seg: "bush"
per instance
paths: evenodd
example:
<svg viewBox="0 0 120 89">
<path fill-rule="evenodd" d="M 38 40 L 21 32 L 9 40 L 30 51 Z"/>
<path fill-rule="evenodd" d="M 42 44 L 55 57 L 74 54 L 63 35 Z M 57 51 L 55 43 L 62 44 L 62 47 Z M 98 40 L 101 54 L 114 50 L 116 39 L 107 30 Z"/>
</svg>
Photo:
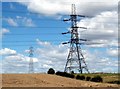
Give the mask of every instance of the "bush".
<svg viewBox="0 0 120 89">
<path fill-rule="evenodd" d="M 117 84 L 120 84 L 120 83 L 119 79 L 117 82 L 117 80 L 115 81 L 111 81 L 107 83 Z"/>
<path fill-rule="evenodd" d="M 61 75 L 61 73 L 62 72 L 58 71 L 57 70 L 56 75 Z"/>
<path fill-rule="evenodd" d="M 81 80 L 85 80 L 85 76 L 83 74 L 81 77 Z"/>
<path fill-rule="evenodd" d="M 73 74 L 65 73 L 65 77 L 74 78 L 74 75 Z"/>
<path fill-rule="evenodd" d="M 98 76 L 93 77 L 91 80 L 91 81 L 96 82 L 103 82 L 103 81 L 102 77 L 98 75 Z"/>
<path fill-rule="evenodd" d="M 55 70 L 52 68 L 50 68 L 47 73 L 50 74 L 55 74 Z"/>
<path fill-rule="evenodd" d="M 79 79 L 84 80 L 85 80 L 85 76 L 84 75 L 80 76 L 81 78 Z"/>
<path fill-rule="evenodd" d="M 86 79 L 86 81 L 90 81 L 91 79 L 91 77 L 87 76 Z"/>
<path fill-rule="evenodd" d="M 56 75 L 63 76 L 67 75 L 65 74 L 67 73 L 63 72 L 58 71 L 57 73 L 56 71 Z"/>
<path fill-rule="evenodd" d="M 65 77 L 69 77 L 69 74 L 65 72 L 63 72 L 63 76 Z"/>
<path fill-rule="evenodd" d="M 71 71 L 71 74 L 74 74 L 74 71 Z"/>
<path fill-rule="evenodd" d="M 77 74 L 76 79 L 85 80 L 85 76 L 83 74 L 82 76 L 78 75 Z"/>
<path fill-rule="evenodd" d="M 77 74 L 76 79 L 80 79 L 80 75 L 78 75 Z"/>
<path fill-rule="evenodd" d="M 70 74 L 70 78 L 75 78 L 74 74 Z"/>
<path fill-rule="evenodd" d="M 62 76 L 65 77 L 74 78 L 74 76 L 75 75 L 64 72 L 61 72 L 59 71 L 55 73 L 57 74 L 56 75 Z"/>
</svg>

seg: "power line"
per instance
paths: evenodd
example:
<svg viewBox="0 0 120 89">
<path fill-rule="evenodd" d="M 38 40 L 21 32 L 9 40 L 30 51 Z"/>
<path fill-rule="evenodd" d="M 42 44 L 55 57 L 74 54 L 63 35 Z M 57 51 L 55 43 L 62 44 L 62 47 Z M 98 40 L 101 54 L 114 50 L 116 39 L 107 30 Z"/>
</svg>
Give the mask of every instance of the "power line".
<svg viewBox="0 0 120 89">
<path fill-rule="evenodd" d="M 33 26 L 12 26 L 6 25 L 1 27 L 5 27 L 8 28 L 6 27 L 13 28 L 36 28 L 34 29 L 43 28 L 41 29 L 50 28 L 58 28 L 56 29 L 64 28 L 68 28 L 66 27 L 41 27 L 35 26 L 37 27 Z M 110 27 L 107 27 L 103 28 L 98 28 L 101 29 L 107 29 L 105 30 L 110 29 L 112 29 Z M 99 29 L 97 28 L 87 28 L 87 27 L 85 28 L 89 30 L 90 29 Z M 76 28 L 83 29 L 79 27 L 78 27 Z M 57 30 L 55 29 L 49 29 L 52 30 Z"/>
<path fill-rule="evenodd" d="M 29 42 L 27 43 L 32 42 L 38 42 L 40 41 L 34 40 L 3 40 L 0 42 L 5 43 L 10 43 L 8 42 L 12 43 L 16 42 L 14 43 L 26 42 L 26 43 Z M 55 42 L 63 41 L 63 39 L 55 39 L 57 40 L 53 39 L 47 39 L 43 40 L 39 40 L 41 41 L 39 42 L 52 42 L 50 41 Z M 64 38 L 64 40 L 65 40 L 65 39 Z"/>
<path fill-rule="evenodd" d="M 9 44 L 5 45 L 2 45 L 2 47 L 7 47 L 5 46 L 10 47 L 23 47 L 36 46 L 41 46 L 37 43 L 35 44 L 25 44 L 21 45 L 23 44 L 18 45 L 20 44 L 16 45 L 18 44 L 14 45 L 7 45 Z M 52 42 L 52 43 L 56 43 L 61 44 L 63 42 Z M 52 45 L 54 44 L 50 44 Z"/>
<path fill-rule="evenodd" d="M 29 19 L 41 21 L 61 21 L 62 22 L 64 20 L 55 19 L 57 20 L 53 19 L 46 19 L 34 18 L 26 18 Z M 112 22 L 108 21 L 110 22 L 101 21 L 97 21 L 94 23 L 115 23 L 114 21 L 110 21 Z M 85 22 L 89 22 L 87 21 L 85 21 L 80 19 L 76 21 Z M 119 20 L 115 18 L 113 19 L 117 21 L 116 24 L 118 21 Z M 15 19 L 16 20 L 18 18 L 13 18 L 9 17 L 14 20 Z M 5 17 L 2 19 L 8 19 L 10 18 L 5 18 Z M 25 18 L 20 18 L 23 19 Z M 81 20 L 82 21 L 80 21 L 80 20 Z M 44 28 L 44 27 L 43 26 L 43 28 Z"/>
<path fill-rule="evenodd" d="M 30 36 L 37 35 L 54 35 L 52 36 L 57 35 L 62 35 L 60 34 L 54 33 L 56 34 L 53 33 L 51 34 L 5 34 L 3 35 L 10 36 L 21 36 L 25 35 L 26 37 L 26 35 Z"/>
<path fill-rule="evenodd" d="M 39 14 L 41 13 L 33 12 L 28 12 L 22 11 L 18 10 L 20 11 L 16 10 L 12 11 L 8 10 L 2 10 L 3 13 L 17 13 L 26 14 L 24 13 L 28 14 L 28 16 L 31 14 Z M 107 16 L 102 16 L 102 18 L 111 18 L 115 19 L 115 17 Z M 59 17 L 59 15 L 66 16 L 70 16 L 68 15 L 62 14 L 58 14 Z M 95 17 L 95 16 L 85 16 L 89 18 Z M 97 16 L 99 15 L 95 15 Z M 41 14 L 41 16 L 42 16 L 42 15 Z"/>
<path fill-rule="evenodd" d="M 13 26 L 7 25 L 3 25 L 3 27 L 16 28 L 67 28 L 65 27 L 44 27 L 32 26 Z"/>
<path fill-rule="evenodd" d="M 54 22 L 60 21 L 58 22 L 63 22 L 63 20 L 57 19 L 42 19 L 38 17 L 39 18 L 35 18 L 31 17 L 33 18 L 26 18 L 29 19 L 36 20 L 40 22 L 40 21 L 44 22 L 42 21 L 48 21 L 46 22 L 52 21 L 56 21 Z M 17 20 L 15 19 L 20 20 L 24 19 L 24 17 L 22 17 L 18 19 L 14 17 L 0 17 L 2 20 L 5 20 L 10 18 L 14 20 Z M 97 19 L 95 23 L 115 23 L 112 21 L 107 22 L 103 21 L 97 21 Z M 76 21 L 85 22 L 89 22 L 87 21 L 82 21 L 84 20 L 80 21 L 82 19 L 80 19 Z M 118 18 L 114 18 L 114 20 L 118 21 Z M 101 18 L 102 18 L 102 17 L 101 16 Z M 109 18 L 109 17 L 108 16 L 108 18 Z"/>
<path fill-rule="evenodd" d="M 13 43 L 16 42 L 14 43 L 26 42 L 38 42 L 36 41 L 31 41 L 33 40 L 29 41 L 25 40 L 27 41 L 3 41 L 1 42 L 5 43 L 3 42 L 8 43 L 10 42 Z M 55 41 L 53 42 L 64 41 L 62 40 L 41 40 L 44 41 Z"/>
<path fill-rule="evenodd" d="M 49 21 L 47 22 L 52 21 L 57 21 L 55 22 L 60 21 L 62 22 L 64 20 L 56 19 L 42 19 L 38 17 L 39 18 L 35 18 L 31 17 L 33 18 L 27 17 L 29 18 L 25 17 L 16 18 L 18 17 L 14 18 L 16 17 L 0 17 L 1 19 L 5 20 L 10 18 L 11 19 L 16 20 L 14 19 L 21 20 L 25 18 L 34 20 L 41 21 Z"/>
<path fill-rule="evenodd" d="M 15 17 L 0 17 L 1 19 L 5 20 L 10 18 L 14 20 L 15 19 L 19 20 L 26 19 L 26 18 L 29 19 L 40 21 L 57 21 L 55 22 L 59 21 L 62 22 L 64 20 L 58 19 L 53 19 L 45 18 L 47 19 L 42 19 L 39 17 L 35 18 L 37 17 L 33 17 L 27 16 L 25 17 L 17 17 L 19 18 Z M 110 19 L 114 18 L 112 19 L 117 20 L 119 19 L 115 17 L 105 17 L 108 18 L 112 18 Z M 82 19 L 79 19 L 76 21 L 80 21 Z M 100 21 L 97 23 L 102 23 L 102 21 Z M 103 17 L 98 17 L 101 18 L 105 18 Z M 83 22 L 82 20 L 81 22 Z M 111 22 L 112 22 L 112 21 L 111 20 Z"/>
<path fill-rule="evenodd" d="M 36 44 L 32 44 L 24 45 L 26 44 L 22 45 L 2 45 L 2 47 L 8 46 L 7 47 L 9 46 L 10 47 L 29 47 L 30 45 L 35 46 L 40 46 Z"/>
</svg>

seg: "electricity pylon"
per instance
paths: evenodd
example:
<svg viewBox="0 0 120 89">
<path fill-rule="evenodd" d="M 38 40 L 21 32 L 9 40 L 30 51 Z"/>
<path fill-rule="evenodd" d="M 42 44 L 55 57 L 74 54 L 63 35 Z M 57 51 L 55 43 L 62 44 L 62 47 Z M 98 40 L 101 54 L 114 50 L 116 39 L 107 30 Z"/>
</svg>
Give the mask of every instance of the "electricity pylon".
<svg viewBox="0 0 120 89">
<path fill-rule="evenodd" d="M 74 73 L 77 69 L 78 71 L 78 72 L 82 74 L 83 73 L 83 69 L 85 69 L 89 74 L 89 71 L 86 64 L 85 59 L 82 53 L 82 51 L 80 45 L 81 45 L 80 41 L 88 41 L 85 39 L 79 39 L 78 28 L 80 28 L 87 29 L 84 27 L 78 27 L 77 25 L 78 17 L 86 17 L 82 15 L 76 15 L 76 9 L 75 4 L 72 4 L 72 14 L 70 15 L 70 19 L 64 19 L 64 21 L 70 21 L 71 23 L 71 30 L 65 33 L 61 33 L 63 34 L 67 34 L 69 33 L 71 34 L 71 38 L 69 42 L 66 42 L 62 44 L 66 44 L 70 43 L 70 48 L 69 53 L 67 58 L 67 62 L 66 63 L 64 72 L 72 73 L 71 72 L 73 71 Z"/>
<path fill-rule="evenodd" d="M 29 73 L 34 73 L 33 60 L 33 54 L 34 50 L 33 52 L 33 47 L 30 47 L 29 50 L 29 59 L 30 57 L 29 64 Z"/>
</svg>

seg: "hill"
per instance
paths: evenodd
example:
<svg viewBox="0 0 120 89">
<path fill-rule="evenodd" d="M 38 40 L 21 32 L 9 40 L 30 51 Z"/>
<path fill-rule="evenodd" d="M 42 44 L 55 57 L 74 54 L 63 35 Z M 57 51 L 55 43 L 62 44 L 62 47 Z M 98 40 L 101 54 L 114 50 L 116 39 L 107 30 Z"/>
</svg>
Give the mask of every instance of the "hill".
<svg viewBox="0 0 120 89">
<path fill-rule="evenodd" d="M 86 81 L 79 80 L 68 78 L 63 77 L 55 75 L 43 74 L 2 74 L 2 83 L 3 87 L 118 87 L 118 85 L 116 84 L 99 83 L 97 83 Z"/>
</svg>

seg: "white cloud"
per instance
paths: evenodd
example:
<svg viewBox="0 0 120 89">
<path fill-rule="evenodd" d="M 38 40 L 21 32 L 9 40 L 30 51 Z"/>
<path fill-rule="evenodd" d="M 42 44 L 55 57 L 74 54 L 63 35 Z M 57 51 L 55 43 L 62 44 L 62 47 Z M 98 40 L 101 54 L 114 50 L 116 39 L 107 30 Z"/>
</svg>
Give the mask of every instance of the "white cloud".
<svg viewBox="0 0 120 89">
<path fill-rule="evenodd" d="M 61 45 L 63 44 L 57 45 L 52 45 L 51 43 L 47 42 L 43 42 L 38 39 L 37 38 L 37 42 L 41 47 L 42 48 L 37 48 L 36 51 L 38 53 L 42 56 L 50 58 L 52 60 L 53 58 L 53 60 L 57 58 L 57 59 L 62 59 L 63 56 L 65 58 L 67 55 L 68 50 L 67 46 Z M 61 61 L 62 61 L 63 60 L 61 60 Z"/>
<path fill-rule="evenodd" d="M 0 55 L 5 56 L 3 57 L 7 60 L 13 60 L 11 59 L 16 60 L 20 60 L 29 62 L 30 60 L 30 58 L 22 54 L 18 53 L 14 50 L 7 48 L 2 49 L 0 51 Z M 38 62 L 38 59 L 33 57 L 33 62 Z"/>
<path fill-rule="evenodd" d="M 10 31 L 8 29 L 4 28 L 2 28 L 2 34 L 9 33 Z"/>
<path fill-rule="evenodd" d="M 43 67 L 48 69 L 51 68 L 53 67 L 46 64 L 43 64 Z"/>
<path fill-rule="evenodd" d="M 17 21 L 11 18 L 7 18 L 9 19 L 6 19 L 8 23 L 12 26 L 18 26 L 18 23 L 16 22 Z"/>
<path fill-rule="evenodd" d="M 96 17 L 84 19 L 79 22 L 78 24 L 79 26 L 83 26 L 88 27 L 88 30 L 81 33 L 81 37 L 88 39 L 97 41 L 97 42 L 101 41 L 103 43 L 101 44 L 94 44 L 89 47 L 101 47 L 112 46 L 116 46 L 117 40 L 116 42 L 116 40 L 118 36 L 118 25 L 117 27 L 118 21 L 118 15 L 117 10 L 118 4 L 118 0 L 114 0 L 104 1 L 101 2 L 97 1 L 89 1 L 91 0 L 82 1 L 76 0 L 78 1 L 63 0 L 57 1 L 59 0 L 40 0 L 42 1 L 35 0 L 37 1 L 27 2 L 29 3 L 20 2 L 27 7 L 29 11 L 49 16 L 55 16 L 61 14 L 70 14 L 71 12 L 71 4 L 76 4 L 76 6 L 77 10 L 76 10 L 78 14 L 81 14 L 89 16 L 94 16 Z M 110 44 L 109 43 L 109 42 L 114 42 Z M 114 43 L 115 41 L 116 43 Z M 37 8 L 34 8 L 35 7 Z"/>
<path fill-rule="evenodd" d="M 22 23 L 24 23 L 22 25 L 30 27 L 31 26 L 35 26 L 35 24 L 34 24 L 32 19 L 30 18 L 25 17 L 21 17 L 22 19 Z M 20 18 L 20 17 L 19 17 L 19 18 Z"/>
<path fill-rule="evenodd" d="M 48 42 L 43 42 L 38 39 L 36 39 L 36 40 L 39 45 L 46 46 L 50 46 L 52 45 Z"/>
<path fill-rule="evenodd" d="M 116 40 L 100 40 L 102 39 L 96 40 L 92 39 L 92 40 L 86 42 L 82 42 L 85 43 L 86 48 L 87 47 L 99 48 L 106 47 L 106 48 L 113 47 L 118 47 L 118 41 Z"/>
<path fill-rule="evenodd" d="M 77 10 L 76 10 L 78 14 L 83 14 L 89 16 L 94 16 L 96 17 L 84 19 L 79 22 L 78 24 L 79 26 L 83 26 L 88 27 L 88 30 L 81 33 L 81 37 L 84 38 L 97 41 L 97 42 L 101 41 L 103 43 L 101 44 L 94 44 L 89 47 L 102 47 L 111 46 L 115 46 L 117 45 L 117 41 L 116 40 L 118 36 L 118 25 L 117 27 L 118 19 L 117 21 L 118 17 L 117 8 L 118 4 L 118 0 L 113 1 L 113 0 L 101 2 L 96 1 L 92 1 L 94 2 L 86 0 L 85 2 L 82 1 L 81 3 L 79 0 L 77 1 L 63 0 L 57 1 L 59 0 L 45 0 L 37 1 L 39 0 L 33 1 L 31 1 L 27 0 L 29 1 L 28 3 L 24 2 L 20 2 L 27 7 L 29 11 L 41 14 L 48 16 L 55 16 L 61 14 L 70 14 L 71 12 L 71 4 L 76 4 L 76 6 Z M 112 42 L 110 45 L 109 42 Z M 35 7 L 37 8 L 34 8 Z"/>
<path fill-rule="evenodd" d="M 16 52 L 15 50 L 12 50 L 8 48 L 5 48 L 0 50 L 0 55 L 4 56 L 2 58 L 2 63 L 3 73 L 27 73 L 29 69 L 29 65 L 30 57 L 24 55 Z M 37 62 L 38 64 L 38 58 L 35 57 L 31 58 L 33 59 L 33 63 L 35 67 Z"/>
<path fill-rule="evenodd" d="M 10 4 L 10 9 L 15 9 L 14 5 L 11 3 Z"/>
<path fill-rule="evenodd" d="M 8 29 L 4 28 L 3 27 L 0 31 L 0 38 L 5 34 L 10 32 Z"/>
<path fill-rule="evenodd" d="M 81 20 L 78 24 L 78 26 L 86 27 L 88 28 L 87 30 L 82 32 L 80 31 L 80 37 L 83 38 L 90 40 L 93 42 L 94 40 L 94 44 L 95 42 L 98 43 L 97 42 L 100 44 L 96 44 L 91 45 L 90 47 L 93 47 L 91 46 L 96 47 L 94 46 L 98 47 L 102 47 L 113 46 L 119 46 L 117 45 L 118 35 L 118 24 L 117 26 L 118 20 L 117 21 L 118 17 L 118 13 L 115 11 L 109 12 L 111 11 L 105 11 L 107 12 L 102 12 L 102 13 L 92 18 L 89 18 Z M 80 30 L 82 29 L 78 29 Z"/>
<path fill-rule="evenodd" d="M 109 56 L 118 57 L 118 55 L 120 55 L 120 53 L 118 51 L 118 49 L 115 49 L 111 48 L 107 50 L 107 53 Z"/>
<path fill-rule="evenodd" d="M 16 51 L 8 48 L 5 48 L 0 50 L 0 55 L 11 55 L 16 54 Z"/>
<path fill-rule="evenodd" d="M 20 16 L 16 16 L 16 19 L 22 19 L 22 17 Z"/>
<path fill-rule="evenodd" d="M 33 1 L 28 3 L 21 2 L 26 6 L 27 6 L 28 10 L 32 12 L 34 12 L 45 15 L 50 16 L 54 16 L 60 14 L 70 14 L 71 12 L 71 4 L 76 4 L 76 6 L 77 10 L 76 10 L 78 14 L 81 14 L 89 16 L 95 16 L 92 18 L 82 19 L 78 24 L 78 26 L 84 26 L 88 28 L 87 31 L 82 32 L 81 34 L 81 38 L 85 38 L 91 40 L 95 40 L 97 42 L 101 42 L 101 44 L 95 44 L 95 41 L 93 45 L 90 45 L 90 47 L 100 47 L 115 46 L 119 46 L 117 45 L 118 31 L 118 15 L 117 10 L 118 4 L 118 0 L 113 1 L 111 0 L 108 2 L 109 1 L 100 2 L 94 1 L 94 2 L 86 0 L 85 2 L 75 1 L 65 0 L 67 1 L 62 0 L 58 1 L 59 0 L 40 0 L 42 1 L 35 0 L 37 1 Z M 37 8 L 34 8 L 35 7 Z"/>
<path fill-rule="evenodd" d="M 54 45 L 48 42 L 47 43 L 49 45 L 45 45 L 46 43 L 41 41 L 38 38 L 37 43 L 39 43 L 39 40 L 41 44 L 38 45 L 41 47 L 36 48 L 34 52 L 35 56 L 35 59 L 33 56 L 34 64 L 34 71 L 38 73 L 39 72 L 48 72 L 46 71 L 50 68 L 54 68 L 57 71 L 63 71 L 65 66 L 66 60 L 67 62 L 67 57 L 69 50 L 68 50 L 69 48 L 65 45 Z M 118 62 L 119 61 L 103 56 L 103 54 L 106 54 L 100 51 L 89 51 L 89 49 L 84 49 L 83 52 L 84 57 L 85 55 L 85 60 L 87 64 L 90 71 L 91 72 L 117 72 L 118 64 L 117 66 Z M 13 55 L 5 56 L 3 60 L 3 70 L 4 72 L 17 73 L 23 72 L 26 73 L 28 72 L 29 64 L 29 57 L 25 56 L 25 54 L 16 53 L 16 55 Z M 14 71 L 9 71 L 11 69 Z M 111 71 L 109 70 L 106 69 L 111 69 Z M 107 57 L 107 54 L 106 55 Z"/>
<path fill-rule="evenodd" d="M 47 71 L 48 68 L 52 68 L 51 67 L 55 69 L 55 70 L 59 70 L 63 71 L 64 69 L 65 64 L 67 60 L 66 58 L 67 58 L 68 53 L 69 49 L 68 51 L 69 48 L 67 46 L 59 45 L 53 45 L 49 43 L 48 44 L 50 45 L 46 45 L 45 47 L 44 42 L 40 41 L 42 43 L 39 45 L 43 47 L 41 47 L 36 49 L 36 51 L 39 56 L 38 58 L 41 60 L 39 61 L 41 64 L 42 66 L 43 64 L 42 69 L 44 66 Z M 90 51 L 86 49 L 84 51 L 83 49 L 83 54 L 85 58 L 85 60 L 87 64 L 90 71 L 91 72 L 117 72 L 118 65 L 117 65 L 118 63 L 116 62 L 118 62 L 116 58 L 116 60 L 110 59 L 111 58 L 107 57 L 107 53 L 105 56 L 105 53 L 98 51 Z M 60 68 L 58 68 L 58 65 L 60 65 Z M 109 70 L 106 69 L 111 69 L 111 71 Z M 37 42 L 39 43 L 38 40 Z"/>
<path fill-rule="evenodd" d="M 100 13 L 104 11 L 113 10 L 117 10 L 117 9 L 118 0 L 109 0 L 109 2 L 104 0 L 104 1 L 101 2 L 93 0 L 92 1 L 88 0 L 82 1 L 77 0 L 73 1 L 69 0 L 59 0 L 61 1 L 56 0 L 52 1 L 54 0 L 39 0 L 41 1 L 37 0 L 33 1 L 28 0 L 29 3 L 24 2 L 20 2 L 24 5 L 27 6 L 28 10 L 32 12 L 39 13 L 44 15 L 48 15 L 52 16 L 50 15 L 66 14 L 70 14 L 71 12 L 71 4 L 76 4 L 78 14 L 92 15 L 92 16 Z"/>
<path fill-rule="evenodd" d="M 91 61 L 86 62 L 88 63 L 88 66 L 91 72 L 109 72 L 107 73 L 114 72 L 118 72 L 118 59 L 114 60 L 108 57 L 102 57 L 104 58 L 100 57 L 94 57 L 96 58 L 89 60 Z M 99 56 L 101 55 L 97 55 L 95 56 Z"/>
<path fill-rule="evenodd" d="M 22 54 L 15 54 L 17 55 L 7 56 L 3 57 L 3 62 L 2 63 L 3 67 L 2 65 L 3 71 L 3 73 L 28 73 L 29 71 L 29 64 L 30 58 L 26 56 L 25 56 Z M 36 68 L 36 64 L 38 61 L 38 59 L 33 57 L 32 60 L 33 58 L 33 64 L 35 70 Z"/>
<path fill-rule="evenodd" d="M 8 60 L 19 60 L 29 62 L 30 61 L 30 57 L 25 56 L 21 54 L 15 54 L 17 55 L 6 56 L 5 59 Z M 32 60 L 33 58 L 33 62 L 38 62 L 38 59 L 33 57 Z"/>
<path fill-rule="evenodd" d="M 14 18 L 5 18 L 5 21 L 7 21 L 9 25 L 14 26 L 22 26 L 31 27 L 32 25 L 32 27 L 36 25 L 34 24 L 32 19 L 27 17 L 17 16 Z"/>
</svg>

